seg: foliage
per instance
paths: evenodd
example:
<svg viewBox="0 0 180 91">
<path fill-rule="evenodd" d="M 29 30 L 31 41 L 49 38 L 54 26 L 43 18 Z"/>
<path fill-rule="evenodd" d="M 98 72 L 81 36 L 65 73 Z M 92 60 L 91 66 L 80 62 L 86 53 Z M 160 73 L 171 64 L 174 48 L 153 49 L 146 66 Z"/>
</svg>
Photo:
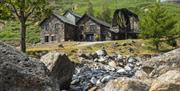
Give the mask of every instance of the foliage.
<svg viewBox="0 0 180 91">
<path fill-rule="evenodd" d="M 98 13 L 97 18 L 99 18 L 101 20 L 105 21 L 109 23 L 111 23 L 112 19 L 111 15 L 112 13 L 111 14 L 112 10 L 108 7 L 108 3 L 106 2 L 105 2 L 102 7 L 102 12 Z"/>
<path fill-rule="evenodd" d="M 45 7 L 48 7 L 45 5 L 48 5 L 48 1 L 47 3 L 46 0 L 20 0 L 22 1 L 16 0 L 5 0 L 0 3 L 0 8 L 2 8 L 2 10 L 13 14 L 18 18 L 20 17 L 20 10 L 23 11 L 24 11 L 25 18 L 26 17 L 27 17 L 31 15 L 31 14 L 35 12 L 38 13 L 36 12 L 41 12 L 45 10 Z M 47 13 L 49 13 L 48 11 Z"/>
<path fill-rule="evenodd" d="M 159 50 L 159 46 L 160 46 L 162 42 L 170 41 L 174 40 L 178 35 L 179 37 L 178 32 L 180 32 L 175 29 L 176 22 L 177 21 L 173 19 L 173 16 L 169 15 L 168 11 L 162 6 L 160 5 L 162 4 L 156 3 L 153 7 L 149 8 L 148 11 L 145 12 L 145 17 L 144 15 L 141 21 L 141 31 L 140 36 L 143 38 L 148 38 L 152 40 L 150 41 L 155 47 L 156 45 L 156 49 Z"/>
<path fill-rule="evenodd" d="M 9 12 L 11 12 L 16 18 L 17 16 L 17 18 L 20 23 L 20 48 L 22 52 L 26 52 L 26 22 L 30 17 L 30 16 L 34 14 L 35 16 L 33 17 L 41 17 L 42 12 L 50 13 L 48 12 L 51 11 L 47 9 L 49 8 L 45 8 L 49 5 L 48 4 L 47 0 L 2 0 L 4 1 L 0 2 L 0 7 L 4 9 L 5 10 L 7 10 L 8 8 Z M 5 6 L 6 8 L 6 9 L 4 8 Z"/>
<path fill-rule="evenodd" d="M 11 14 L 10 13 L 6 7 L 2 6 L 0 6 L 0 19 L 5 20 L 3 19 L 8 19 Z"/>
<path fill-rule="evenodd" d="M 86 13 L 92 16 L 94 16 L 94 10 L 92 2 L 89 0 L 88 0 L 88 4 Z"/>
</svg>

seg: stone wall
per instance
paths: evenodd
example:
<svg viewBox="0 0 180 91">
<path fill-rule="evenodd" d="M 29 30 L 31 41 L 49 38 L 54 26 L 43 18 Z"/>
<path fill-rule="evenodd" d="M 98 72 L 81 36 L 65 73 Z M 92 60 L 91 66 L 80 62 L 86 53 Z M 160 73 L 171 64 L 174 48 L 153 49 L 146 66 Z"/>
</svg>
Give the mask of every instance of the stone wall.
<svg viewBox="0 0 180 91">
<path fill-rule="evenodd" d="M 82 36 L 83 34 L 83 40 L 88 41 L 88 35 L 93 35 L 93 39 L 90 41 L 97 41 L 101 40 L 102 31 L 101 32 L 102 27 L 101 29 L 101 25 L 98 24 L 90 19 L 89 19 L 85 21 L 80 24 L 79 26 L 83 26 L 81 28 Z"/>
<path fill-rule="evenodd" d="M 76 26 L 71 25 L 67 24 L 65 24 L 65 41 L 74 41 L 78 40 L 77 36 L 78 37 L 77 35 Z"/>
<path fill-rule="evenodd" d="M 63 22 L 62 22 L 57 18 L 54 16 L 52 16 L 44 22 L 41 26 L 42 30 L 41 35 L 41 43 L 44 43 L 48 41 L 51 42 L 57 42 L 64 41 L 64 26 L 65 26 Z M 44 36 L 48 36 L 49 37 L 48 40 L 44 38 L 46 37 Z M 54 39 L 52 39 L 52 36 L 54 36 Z"/>
</svg>

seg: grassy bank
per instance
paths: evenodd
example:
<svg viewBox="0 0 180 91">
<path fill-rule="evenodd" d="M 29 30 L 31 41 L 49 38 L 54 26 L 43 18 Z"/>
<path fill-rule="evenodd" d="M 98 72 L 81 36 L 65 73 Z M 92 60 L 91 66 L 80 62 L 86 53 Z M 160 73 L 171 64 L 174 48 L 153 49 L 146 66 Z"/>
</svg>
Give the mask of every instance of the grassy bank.
<svg viewBox="0 0 180 91">
<path fill-rule="evenodd" d="M 77 55 L 79 52 L 84 53 L 94 53 L 98 50 L 104 48 L 107 50 L 108 54 L 118 53 L 119 54 L 133 56 L 153 55 L 156 54 L 166 52 L 176 48 L 174 48 L 166 44 L 162 44 L 160 48 L 162 49 L 159 51 L 155 50 L 155 48 L 151 45 L 147 44 L 148 40 L 144 40 L 140 39 L 137 40 L 128 40 L 110 41 L 101 43 L 97 43 L 90 45 L 84 45 L 89 43 L 87 42 L 64 42 L 60 43 L 44 44 L 39 44 L 35 46 L 29 46 L 28 48 L 28 52 L 29 54 L 33 54 L 35 52 L 52 51 L 64 52 L 64 53 L 68 54 L 68 55 L 73 61 L 78 62 Z M 178 39 L 178 47 L 180 46 L 180 42 Z"/>
</svg>

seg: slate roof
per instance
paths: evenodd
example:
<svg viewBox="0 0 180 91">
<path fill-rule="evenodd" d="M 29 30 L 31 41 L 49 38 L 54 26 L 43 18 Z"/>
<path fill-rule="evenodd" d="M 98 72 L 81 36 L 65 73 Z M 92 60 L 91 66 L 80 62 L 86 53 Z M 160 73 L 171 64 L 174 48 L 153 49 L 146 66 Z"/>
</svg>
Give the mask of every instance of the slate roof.
<svg viewBox="0 0 180 91">
<path fill-rule="evenodd" d="M 80 18 L 83 17 L 74 12 L 70 10 L 68 10 L 62 15 L 64 16 L 69 12 L 70 13 L 76 17 Z"/>
<path fill-rule="evenodd" d="M 104 21 L 98 19 L 88 14 L 84 14 L 78 22 L 77 20 L 77 24 L 86 17 L 90 18 L 90 19 L 99 24 L 104 26 L 108 27 L 112 26 L 110 24 Z"/>
<path fill-rule="evenodd" d="M 56 14 L 52 14 L 61 20 L 63 22 L 68 23 L 66 24 L 77 25 L 75 24 L 70 20 L 67 18 L 67 17 Z"/>
<path fill-rule="evenodd" d="M 68 24 L 76 26 L 76 24 L 75 24 L 70 20 L 64 16 L 63 16 L 53 13 L 52 15 L 56 17 L 63 22 Z M 48 18 L 47 18 L 43 20 L 39 25 L 43 24 Z"/>
</svg>

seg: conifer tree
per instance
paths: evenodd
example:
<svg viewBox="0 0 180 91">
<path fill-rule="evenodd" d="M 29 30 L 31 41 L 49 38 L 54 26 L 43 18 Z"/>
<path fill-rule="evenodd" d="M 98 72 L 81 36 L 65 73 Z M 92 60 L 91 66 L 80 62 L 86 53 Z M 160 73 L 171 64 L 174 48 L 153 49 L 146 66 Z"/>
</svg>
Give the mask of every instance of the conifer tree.
<svg viewBox="0 0 180 91">
<path fill-rule="evenodd" d="M 168 11 L 162 6 L 161 5 L 160 3 L 156 3 L 153 7 L 149 8 L 148 11 L 145 12 L 145 14 L 141 19 L 141 24 L 140 22 L 141 27 L 141 31 L 140 36 L 141 37 L 145 39 L 150 39 L 150 43 L 155 46 L 157 50 L 161 49 L 159 48 L 162 42 L 168 43 L 167 42 L 167 41 L 171 41 L 178 37 L 179 35 L 179 30 L 175 29 L 175 26 L 177 22 L 175 21 L 177 20 L 174 20 L 172 15 L 168 15 Z"/>
</svg>

